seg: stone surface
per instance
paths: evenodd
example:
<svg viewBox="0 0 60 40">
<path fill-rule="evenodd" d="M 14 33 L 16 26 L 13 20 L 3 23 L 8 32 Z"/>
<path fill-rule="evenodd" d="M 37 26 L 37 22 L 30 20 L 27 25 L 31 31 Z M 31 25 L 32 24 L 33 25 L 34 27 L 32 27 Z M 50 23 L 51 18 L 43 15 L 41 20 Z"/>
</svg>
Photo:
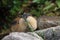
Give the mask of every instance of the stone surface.
<svg viewBox="0 0 60 40">
<path fill-rule="evenodd" d="M 11 33 L 3 38 L 2 40 L 44 40 L 42 38 L 37 35 L 37 34 L 33 32 L 34 33 L 22 33 L 24 32 L 20 33 L 18 32 L 15 32 Z"/>
<path fill-rule="evenodd" d="M 9 35 L 4 37 L 2 40 L 41 40 L 45 39 L 43 40 L 60 40 L 60 26 L 55 26 L 57 27 L 53 27 L 41 30 L 38 30 L 34 32 L 29 32 L 25 33 L 21 32 L 22 33 L 16 32 L 10 33 Z M 43 38 L 43 39 L 42 39 L 42 38 Z"/>
<path fill-rule="evenodd" d="M 60 25 L 60 17 L 55 17 L 57 16 L 53 17 L 55 16 L 43 16 L 41 17 L 40 17 L 37 19 L 38 23 L 37 21 L 38 25 L 38 29 L 43 29 L 47 28 L 54 27 L 58 25 Z"/>
<path fill-rule="evenodd" d="M 55 26 L 57 27 L 53 27 L 42 30 L 36 31 L 37 35 L 38 33 L 40 37 L 41 35 L 44 39 L 45 40 L 60 40 L 60 26 Z M 42 34 L 43 34 L 43 35 L 42 36 Z"/>
</svg>

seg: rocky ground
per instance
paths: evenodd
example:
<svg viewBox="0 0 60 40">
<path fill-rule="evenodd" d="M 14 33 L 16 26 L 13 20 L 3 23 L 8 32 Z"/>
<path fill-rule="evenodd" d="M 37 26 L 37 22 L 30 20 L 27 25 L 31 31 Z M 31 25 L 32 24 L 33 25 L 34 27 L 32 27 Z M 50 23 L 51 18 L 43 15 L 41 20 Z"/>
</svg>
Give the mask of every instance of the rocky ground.
<svg viewBox="0 0 60 40">
<path fill-rule="evenodd" d="M 2 40 L 60 40 L 60 17 L 56 17 L 58 16 L 53 17 L 51 16 L 52 17 L 47 16 L 44 16 L 40 17 L 37 19 L 38 23 L 38 29 L 36 31 L 32 32 L 26 32 L 28 33 L 20 32 L 22 33 L 18 32 L 15 32 L 11 33 L 3 38 Z"/>
<path fill-rule="evenodd" d="M 18 32 L 13 32 L 3 38 L 2 40 L 60 40 L 60 26 L 56 26 L 58 27 L 53 27 L 41 30 L 40 30 L 33 32 L 26 32 L 28 33 L 20 32 L 22 33 Z"/>
</svg>

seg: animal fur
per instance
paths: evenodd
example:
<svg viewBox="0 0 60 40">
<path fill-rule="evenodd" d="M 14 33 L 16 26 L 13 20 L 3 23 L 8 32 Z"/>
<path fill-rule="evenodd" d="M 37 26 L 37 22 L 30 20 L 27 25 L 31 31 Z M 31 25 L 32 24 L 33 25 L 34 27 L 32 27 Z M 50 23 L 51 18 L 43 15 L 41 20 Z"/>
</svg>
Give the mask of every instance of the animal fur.
<svg viewBox="0 0 60 40">
<path fill-rule="evenodd" d="M 17 23 L 14 25 L 11 26 L 11 31 L 13 31 L 13 32 L 25 32 L 25 31 L 28 31 L 27 29 L 29 28 L 27 28 L 27 25 L 25 21 L 23 18 L 17 18 L 14 20 L 17 21 Z M 33 17 L 32 16 L 28 16 L 26 20 L 27 20 L 27 22 L 29 22 L 29 26 L 31 26 L 33 28 L 33 30 L 36 30 L 37 29 L 37 22 L 36 19 Z M 20 23 L 18 24 L 18 22 Z M 30 25 L 30 24 L 32 24 Z M 31 25 L 32 25 L 32 26 Z"/>
</svg>

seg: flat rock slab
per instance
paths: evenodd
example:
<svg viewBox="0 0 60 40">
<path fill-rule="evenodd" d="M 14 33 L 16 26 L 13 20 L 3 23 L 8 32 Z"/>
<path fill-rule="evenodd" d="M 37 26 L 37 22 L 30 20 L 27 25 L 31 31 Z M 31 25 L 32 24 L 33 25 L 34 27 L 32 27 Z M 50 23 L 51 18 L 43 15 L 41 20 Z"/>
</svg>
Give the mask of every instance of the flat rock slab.
<svg viewBox="0 0 60 40">
<path fill-rule="evenodd" d="M 43 40 L 41 36 L 40 38 L 36 33 L 32 32 L 34 33 L 25 33 L 21 32 L 23 33 L 16 32 L 12 32 L 14 33 L 10 33 L 7 37 L 6 35 L 2 40 Z"/>
<path fill-rule="evenodd" d="M 54 16 L 42 16 L 37 19 L 38 23 L 37 21 L 38 25 L 38 29 L 44 29 L 57 26 L 58 25 L 60 25 L 60 17 Z"/>
</svg>

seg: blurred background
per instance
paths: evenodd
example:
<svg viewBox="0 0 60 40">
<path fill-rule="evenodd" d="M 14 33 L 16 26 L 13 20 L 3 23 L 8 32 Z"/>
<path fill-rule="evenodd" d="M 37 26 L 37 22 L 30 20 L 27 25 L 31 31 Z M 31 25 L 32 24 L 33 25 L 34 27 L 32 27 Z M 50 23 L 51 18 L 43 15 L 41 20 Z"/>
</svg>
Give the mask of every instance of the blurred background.
<svg viewBox="0 0 60 40">
<path fill-rule="evenodd" d="M 22 15 L 24 11 L 24 7 L 26 7 L 31 8 L 29 10 L 31 11 L 29 13 L 33 15 L 33 16 L 37 18 L 44 15 L 47 16 L 60 16 L 60 0 L 0 0 L 0 33 L 5 30 L 9 29 L 11 24 L 15 18 L 19 15 Z"/>
</svg>

